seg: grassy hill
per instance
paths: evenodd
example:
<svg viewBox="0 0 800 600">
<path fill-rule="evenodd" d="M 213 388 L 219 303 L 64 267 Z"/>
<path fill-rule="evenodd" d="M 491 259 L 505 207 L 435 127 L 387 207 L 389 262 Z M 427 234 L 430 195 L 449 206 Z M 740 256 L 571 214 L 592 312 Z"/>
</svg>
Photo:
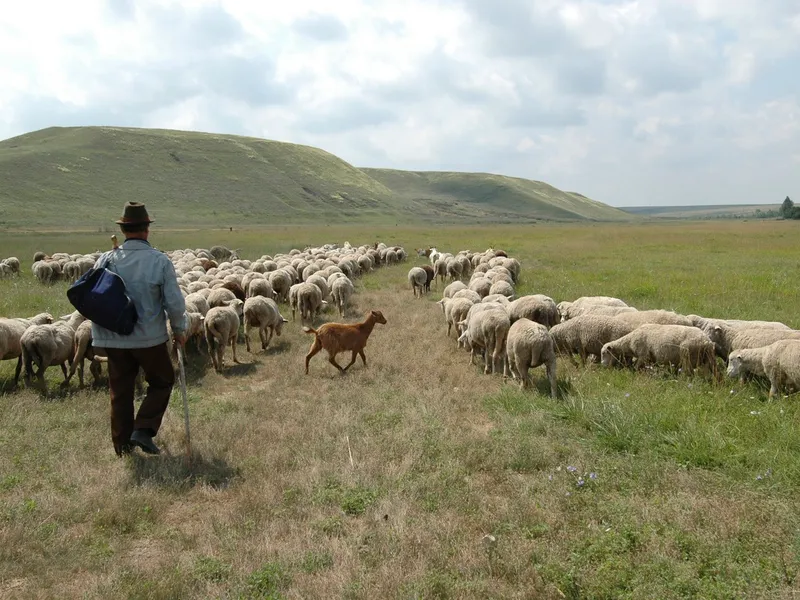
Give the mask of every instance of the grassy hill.
<svg viewBox="0 0 800 600">
<path fill-rule="evenodd" d="M 9 228 L 69 226 L 92 229 L 107 226 L 118 216 L 125 201 L 145 201 L 155 220 L 173 226 L 214 225 L 227 226 L 347 222 L 380 223 L 404 222 L 473 223 L 531 222 L 537 220 L 630 220 L 637 217 L 574 193 L 564 192 L 544 183 L 496 175 L 469 173 L 426 173 L 357 168 L 319 148 L 242 136 L 166 130 L 107 127 L 53 127 L 0 141 L 0 202 L 3 206 L 0 227 Z"/>
<path fill-rule="evenodd" d="M 649 218 L 668 219 L 706 219 L 729 218 L 753 218 L 757 209 L 765 213 L 772 211 L 779 211 L 781 204 L 752 204 L 750 205 L 708 205 L 686 206 L 656 206 L 634 207 L 621 207 L 622 210 L 631 214 Z"/>
</svg>

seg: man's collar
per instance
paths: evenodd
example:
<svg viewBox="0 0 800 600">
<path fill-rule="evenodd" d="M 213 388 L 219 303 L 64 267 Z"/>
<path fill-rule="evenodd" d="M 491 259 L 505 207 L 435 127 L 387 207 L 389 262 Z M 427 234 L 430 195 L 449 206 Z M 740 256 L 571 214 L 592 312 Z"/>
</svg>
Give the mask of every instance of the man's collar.
<svg viewBox="0 0 800 600">
<path fill-rule="evenodd" d="M 152 247 L 150 243 L 146 240 L 138 238 L 126 238 L 126 239 L 123 243 L 123 245 L 133 243 L 142 243 L 148 246 Z"/>
</svg>

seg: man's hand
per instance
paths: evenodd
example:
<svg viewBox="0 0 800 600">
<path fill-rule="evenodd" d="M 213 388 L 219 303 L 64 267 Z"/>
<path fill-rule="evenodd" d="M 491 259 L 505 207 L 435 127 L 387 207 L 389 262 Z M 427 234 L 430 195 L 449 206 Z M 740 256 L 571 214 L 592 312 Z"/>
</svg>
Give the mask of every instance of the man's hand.
<svg viewBox="0 0 800 600">
<path fill-rule="evenodd" d="M 187 339 L 186 333 L 180 332 L 174 334 L 174 342 L 182 348 L 184 347 Z"/>
</svg>

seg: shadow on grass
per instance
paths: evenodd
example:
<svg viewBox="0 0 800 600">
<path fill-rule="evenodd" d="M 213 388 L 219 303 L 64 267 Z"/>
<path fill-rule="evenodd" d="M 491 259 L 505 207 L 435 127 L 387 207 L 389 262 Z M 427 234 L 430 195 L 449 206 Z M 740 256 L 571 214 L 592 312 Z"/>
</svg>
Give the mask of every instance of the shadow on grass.
<svg viewBox="0 0 800 600">
<path fill-rule="evenodd" d="M 211 457 L 207 458 L 197 452 L 193 453 L 189 462 L 185 455 L 171 455 L 163 454 L 156 456 L 146 456 L 136 451 L 129 457 L 130 477 L 132 485 L 151 485 L 167 489 L 178 490 L 185 490 L 198 485 L 207 485 L 215 489 L 223 489 L 228 487 L 232 481 L 240 476 L 240 470 L 230 466 L 223 458 Z"/>
<path fill-rule="evenodd" d="M 248 363 L 235 363 L 224 365 L 221 375 L 224 377 L 235 377 L 246 376 L 256 371 L 256 364 L 252 362 Z"/>
</svg>

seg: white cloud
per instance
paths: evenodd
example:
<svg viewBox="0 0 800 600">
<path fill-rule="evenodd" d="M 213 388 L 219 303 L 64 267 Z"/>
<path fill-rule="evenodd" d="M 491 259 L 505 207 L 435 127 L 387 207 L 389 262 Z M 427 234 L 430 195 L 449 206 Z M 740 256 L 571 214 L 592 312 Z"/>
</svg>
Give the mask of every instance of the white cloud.
<svg viewBox="0 0 800 600">
<path fill-rule="evenodd" d="M 230 0 L 85 0 L 79 7 L 60 2 L 13 3 L 0 14 L 0 139 L 52 125 L 113 125 L 191 129 L 252 135 L 319 146 L 359 166 L 486 171 L 543 180 L 615 205 L 772 202 L 800 192 L 796 166 L 800 135 L 799 115 L 800 5 L 796 0 L 451 0 L 361 0 L 273 2 Z"/>
</svg>

